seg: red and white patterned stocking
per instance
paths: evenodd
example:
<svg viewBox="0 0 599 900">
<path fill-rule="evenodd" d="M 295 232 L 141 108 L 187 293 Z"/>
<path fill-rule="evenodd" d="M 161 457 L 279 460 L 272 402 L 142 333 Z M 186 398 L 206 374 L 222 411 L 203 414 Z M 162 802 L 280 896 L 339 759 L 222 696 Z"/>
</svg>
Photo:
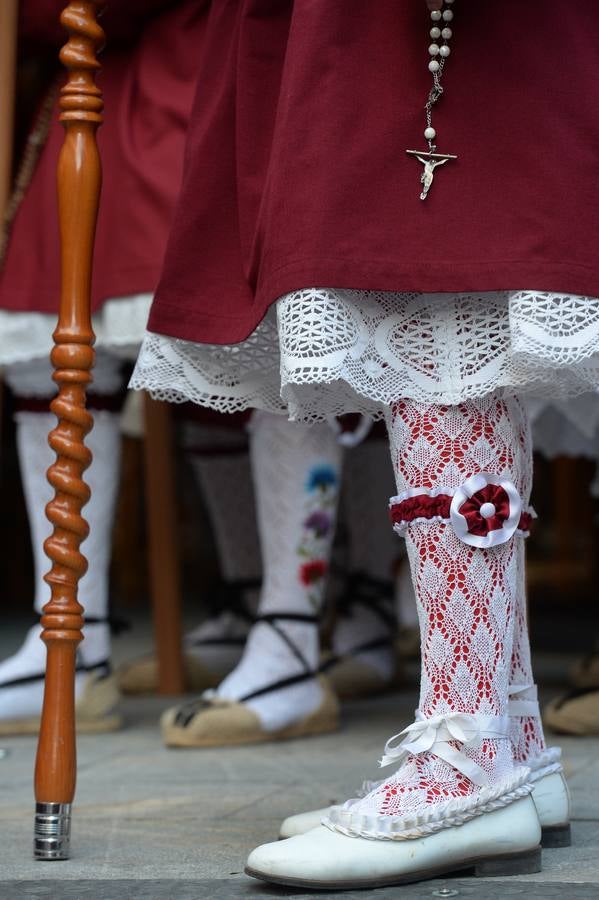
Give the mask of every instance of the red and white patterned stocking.
<svg viewBox="0 0 599 900">
<path fill-rule="evenodd" d="M 419 714 L 427 720 L 460 712 L 493 718 L 507 716 L 514 622 L 519 596 L 523 596 L 522 537 L 516 534 L 504 542 L 483 548 L 466 544 L 442 515 L 435 518 L 417 517 L 404 529 L 418 607 L 422 647 L 422 663 Z M 392 458 L 399 493 L 426 494 L 435 497 L 457 491 L 470 478 L 483 472 L 513 482 L 525 508 L 530 490 L 532 460 L 525 412 L 517 400 L 493 396 L 453 406 L 438 406 L 409 401 L 398 402 L 390 412 L 388 423 Z M 360 800 L 352 802 L 354 810 L 364 815 L 414 816 L 437 804 L 469 796 L 480 790 L 480 778 L 475 782 L 431 751 L 407 755 L 397 771 Z M 464 743 L 449 743 L 469 759 L 490 786 L 509 778 L 515 770 L 511 744 L 507 738 L 484 737 Z"/>
</svg>

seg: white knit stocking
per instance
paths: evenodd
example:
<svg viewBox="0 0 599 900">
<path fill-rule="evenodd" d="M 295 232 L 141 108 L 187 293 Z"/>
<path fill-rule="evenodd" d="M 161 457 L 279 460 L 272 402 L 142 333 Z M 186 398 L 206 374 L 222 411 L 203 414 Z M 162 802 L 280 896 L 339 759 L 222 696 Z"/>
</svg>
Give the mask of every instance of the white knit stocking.
<svg viewBox="0 0 599 900">
<path fill-rule="evenodd" d="M 274 623 L 283 636 L 265 622 L 259 622 L 252 628 L 241 662 L 218 688 L 218 695 L 237 701 L 268 685 L 317 668 L 319 659 L 318 622 L 301 621 L 301 617 L 317 617 L 321 607 L 335 523 L 341 460 L 341 453 L 334 434 L 326 423 L 312 426 L 290 422 L 272 414 L 259 413 L 254 416 L 250 439 L 260 538 L 263 551 L 264 578 L 258 616 L 295 615 L 299 620 L 274 619 Z M 265 728 L 275 730 L 301 718 L 317 708 L 321 701 L 321 690 L 315 679 L 307 679 L 287 688 L 276 690 L 247 701 L 247 705 L 259 716 Z M 304 664 L 290 644 L 298 650 Z"/>
<path fill-rule="evenodd" d="M 523 593 L 523 571 L 519 563 L 519 536 L 484 550 L 462 542 L 450 524 L 442 521 L 416 519 L 407 527 L 406 540 L 418 606 L 422 644 L 420 713 L 426 718 L 460 712 L 488 716 L 506 716 L 514 618 L 518 596 Z M 410 490 L 458 489 L 472 474 L 484 472 L 503 476 L 513 482 L 526 505 L 531 477 L 531 459 L 527 425 L 523 409 L 517 401 L 491 397 L 454 406 L 432 406 L 410 401 L 396 403 L 389 418 L 391 452 L 399 492 Z M 355 805 L 360 813 L 401 816 L 419 814 L 437 804 L 475 794 L 481 787 L 431 751 L 408 756 L 398 770 Z M 484 738 L 456 747 L 485 774 L 490 786 L 510 777 L 514 769 L 510 740 Z"/>
<path fill-rule="evenodd" d="M 90 525 L 90 535 L 81 547 L 89 562 L 88 571 L 80 582 L 79 597 L 89 618 L 106 619 L 108 612 L 108 582 L 112 525 L 119 470 L 120 438 L 117 415 L 99 410 L 94 416 L 95 425 L 86 442 L 95 458 L 85 477 L 91 488 L 91 499 L 84 509 L 84 515 Z M 19 412 L 17 416 L 17 443 L 33 548 L 35 584 L 35 610 L 39 613 L 49 598 L 49 589 L 42 578 L 51 565 L 43 550 L 43 542 L 50 535 L 51 527 L 45 515 L 45 507 L 53 494 L 46 478 L 46 471 L 53 461 L 54 455 L 47 443 L 47 435 L 56 423 L 55 415 L 48 413 Z M 42 681 L 31 681 L 10 687 L 7 683 L 42 674 L 45 668 L 46 647 L 39 638 L 40 626 L 36 624 L 29 631 L 19 650 L 0 664 L 0 719 L 39 714 L 43 689 Z M 84 627 L 84 640 L 79 649 L 78 657 L 86 669 L 104 663 L 110 659 L 110 629 L 108 623 L 90 624 Z M 83 676 L 77 678 L 78 689 L 83 685 Z"/>
</svg>

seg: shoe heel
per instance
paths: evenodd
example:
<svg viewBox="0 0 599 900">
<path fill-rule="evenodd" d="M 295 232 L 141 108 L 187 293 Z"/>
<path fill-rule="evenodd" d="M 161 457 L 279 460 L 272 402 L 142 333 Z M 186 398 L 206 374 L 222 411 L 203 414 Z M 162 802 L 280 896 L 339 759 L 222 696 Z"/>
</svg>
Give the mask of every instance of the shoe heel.
<svg viewBox="0 0 599 900">
<path fill-rule="evenodd" d="M 482 860 L 475 865 L 474 872 L 475 877 L 487 877 L 534 874 L 541 871 L 541 847 L 532 850 Z"/>
<path fill-rule="evenodd" d="M 549 826 L 542 828 L 541 846 L 546 849 L 550 849 L 570 847 L 572 842 L 571 835 L 571 827 L 569 823 L 565 825 Z"/>
</svg>

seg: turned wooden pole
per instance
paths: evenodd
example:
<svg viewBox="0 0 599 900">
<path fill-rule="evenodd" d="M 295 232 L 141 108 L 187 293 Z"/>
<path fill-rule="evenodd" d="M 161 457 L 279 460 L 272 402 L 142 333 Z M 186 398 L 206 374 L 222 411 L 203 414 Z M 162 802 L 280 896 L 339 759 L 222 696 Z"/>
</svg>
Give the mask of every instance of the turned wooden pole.
<svg viewBox="0 0 599 900">
<path fill-rule="evenodd" d="M 103 44 L 104 35 L 95 18 L 99 4 L 90 0 L 72 0 L 61 15 L 61 22 L 69 36 L 59 56 L 69 75 L 60 95 L 60 119 L 66 131 L 58 162 L 57 176 L 61 258 L 60 312 L 51 357 L 58 394 L 51 407 L 59 422 L 48 438 L 57 460 L 48 471 L 48 479 L 56 494 L 45 510 L 54 530 L 43 546 L 53 565 L 45 578 L 51 590 L 51 598 L 42 611 L 42 639 L 47 645 L 46 679 L 35 773 L 36 813 L 35 817 L 34 854 L 37 859 L 66 859 L 69 855 L 71 804 L 74 796 L 76 777 L 75 709 L 74 694 L 76 650 L 82 638 L 83 608 L 78 601 L 78 584 L 88 565 L 79 548 L 89 529 L 80 512 L 91 495 L 82 475 L 91 462 L 91 453 L 83 443 L 94 422 L 86 407 L 86 389 L 90 381 L 94 357 L 90 307 L 92 256 L 101 183 L 101 169 L 95 134 L 102 120 L 102 97 L 94 78 L 99 65 L 96 54 Z"/>
</svg>

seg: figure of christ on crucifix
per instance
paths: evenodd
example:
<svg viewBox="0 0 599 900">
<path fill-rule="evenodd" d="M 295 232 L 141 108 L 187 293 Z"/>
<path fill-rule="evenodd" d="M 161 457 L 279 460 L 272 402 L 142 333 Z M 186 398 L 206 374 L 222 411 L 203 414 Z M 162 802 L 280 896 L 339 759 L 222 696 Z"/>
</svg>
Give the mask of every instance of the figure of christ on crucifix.
<svg viewBox="0 0 599 900">
<path fill-rule="evenodd" d="M 423 189 L 420 195 L 421 201 L 426 199 L 434 179 L 434 171 L 436 167 L 445 164 L 448 160 L 457 158 L 457 156 L 448 154 L 437 154 L 432 152 L 407 150 L 407 153 L 416 157 L 420 163 L 425 167 L 420 180 L 423 185 Z"/>
</svg>

